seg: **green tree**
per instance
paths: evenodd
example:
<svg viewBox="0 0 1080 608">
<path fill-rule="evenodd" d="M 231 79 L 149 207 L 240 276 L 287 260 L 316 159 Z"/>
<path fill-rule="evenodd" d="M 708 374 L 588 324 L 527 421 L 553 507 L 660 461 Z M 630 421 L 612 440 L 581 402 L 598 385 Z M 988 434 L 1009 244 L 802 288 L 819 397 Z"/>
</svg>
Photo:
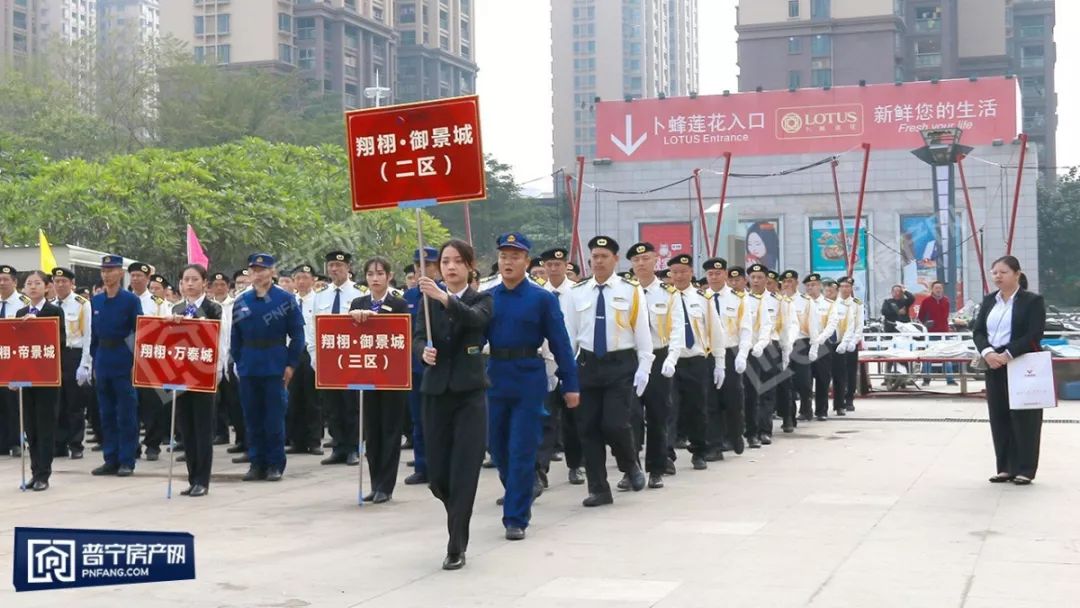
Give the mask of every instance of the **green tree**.
<svg viewBox="0 0 1080 608">
<path fill-rule="evenodd" d="M 1072 307 L 1080 305 L 1080 270 L 1074 257 L 1076 252 L 1075 239 L 1080 226 L 1080 168 L 1075 168 L 1051 182 L 1040 181 L 1038 193 L 1038 223 L 1040 287 L 1048 302 L 1055 305 Z"/>
</svg>

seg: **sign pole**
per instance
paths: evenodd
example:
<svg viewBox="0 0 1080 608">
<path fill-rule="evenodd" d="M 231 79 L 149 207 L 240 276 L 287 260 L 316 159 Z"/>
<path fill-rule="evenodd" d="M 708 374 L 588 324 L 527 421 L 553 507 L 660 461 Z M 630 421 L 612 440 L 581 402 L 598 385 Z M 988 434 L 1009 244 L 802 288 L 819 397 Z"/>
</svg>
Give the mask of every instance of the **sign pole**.
<svg viewBox="0 0 1080 608">
<path fill-rule="evenodd" d="M 845 260 L 849 260 L 848 241 L 846 235 L 846 231 L 845 218 L 843 213 L 837 173 L 837 168 L 839 164 L 838 158 L 834 157 L 830 164 L 838 219 L 840 228 L 842 251 Z"/>
<path fill-rule="evenodd" d="M 421 276 L 425 276 L 426 266 L 426 258 L 424 254 L 424 244 L 422 232 L 422 221 L 421 208 L 417 205 L 415 212 L 418 242 L 418 251 L 420 255 L 420 264 Z M 422 295 L 424 311 L 425 326 L 428 346 L 432 346 L 433 342 L 431 331 L 429 298 L 426 295 Z"/>
<path fill-rule="evenodd" d="M 175 424 L 177 404 L 177 387 L 172 387 L 170 434 L 169 433 L 170 456 L 167 490 L 167 499 L 171 499 L 172 495 L 172 487 L 175 457 Z"/>
<path fill-rule="evenodd" d="M 19 443 L 21 459 L 22 479 L 20 488 L 23 492 L 27 489 L 26 476 L 26 445 L 24 419 L 24 402 L 23 387 L 19 386 L 18 390 L 19 424 Z"/>
<path fill-rule="evenodd" d="M 358 390 L 359 417 L 358 446 L 359 473 L 358 480 L 358 505 L 362 507 L 364 504 L 364 493 L 363 489 L 364 481 L 364 423 L 363 419 L 364 413 L 364 390 Z"/>
</svg>

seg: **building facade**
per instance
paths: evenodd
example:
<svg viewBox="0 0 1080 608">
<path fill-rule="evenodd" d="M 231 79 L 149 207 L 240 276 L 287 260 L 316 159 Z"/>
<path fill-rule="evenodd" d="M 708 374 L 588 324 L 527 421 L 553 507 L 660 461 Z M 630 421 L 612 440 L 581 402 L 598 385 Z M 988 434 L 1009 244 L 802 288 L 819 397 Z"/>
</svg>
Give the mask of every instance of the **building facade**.
<svg viewBox="0 0 1080 608">
<path fill-rule="evenodd" d="M 160 13 L 159 0 L 97 0 L 97 34 L 100 45 L 104 47 L 113 35 L 128 36 L 136 36 L 143 43 L 155 42 L 160 36 Z"/>
<path fill-rule="evenodd" d="M 1054 86 L 1056 48 L 1053 39 L 1056 11 L 1052 0 L 739 0 L 738 11 L 739 86 L 741 91 L 846 85 L 972 77 L 1009 74 L 1018 75 L 1023 96 L 1023 129 L 1038 147 L 1039 168 L 1052 173 L 1056 165 L 1057 98 Z"/>
<path fill-rule="evenodd" d="M 595 157 L 595 104 L 601 99 L 642 98 L 664 96 L 681 96 L 696 93 L 698 86 L 698 25 L 697 0 L 551 0 L 554 163 L 555 168 L 569 168 L 578 156 Z"/>
<path fill-rule="evenodd" d="M 398 102 L 408 102 L 472 94 L 476 91 L 475 82 L 478 69 L 475 60 L 475 0 L 396 0 L 396 26 L 400 39 L 397 71 L 393 87 Z"/>
</svg>

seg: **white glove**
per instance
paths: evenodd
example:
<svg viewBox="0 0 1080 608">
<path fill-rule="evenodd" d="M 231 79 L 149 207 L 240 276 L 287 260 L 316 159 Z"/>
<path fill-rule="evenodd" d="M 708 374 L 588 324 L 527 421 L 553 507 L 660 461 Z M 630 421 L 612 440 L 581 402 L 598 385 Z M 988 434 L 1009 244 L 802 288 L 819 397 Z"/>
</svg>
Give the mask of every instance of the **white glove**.
<svg viewBox="0 0 1080 608">
<path fill-rule="evenodd" d="M 672 360 L 668 359 L 664 361 L 661 372 L 662 376 L 666 378 L 671 378 L 674 376 L 676 369 L 676 364 Z"/>
<path fill-rule="evenodd" d="M 753 346 L 751 351 L 751 355 L 756 358 L 760 358 L 763 354 L 764 346 L 760 344 Z"/>
<path fill-rule="evenodd" d="M 745 372 L 747 363 L 747 357 L 745 353 L 741 353 L 736 356 L 734 366 L 735 372 L 741 374 Z"/>
<path fill-rule="evenodd" d="M 224 376 L 224 368 L 219 367 L 217 371 L 217 383 L 220 384 L 223 382 Z"/>
<path fill-rule="evenodd" d="M 713 377 L 713 382 L 717 389 L 721 389 L 723 385 L 725 378 L 725 366 L 723 362 L 718 362 L 714 368 Z"/>
<path fill-rule="evenodd" d="M 819 348 L 819 344 L 815 343 L 810 346 L 808 354 L 809 360 L 812 362 L 817 360 Z"/>
<path fill-rule="evenodd" d="M 553 375 L 548 376 L 547 387 L 547 392 L 553 392 L 557 388 L 559 380 L 557 376 Z"/>
<path fill-rule="evenodd" d="M 80 366 L 76 372 L 76 378 L 78 386 L 87 386 L 90 384 L 92 373 L 90 368 L 86 366 Z"/>
<path fill-rule="evenodd" d="M 649 372 L 640 370 L 635 373 L 634 384 L 635 391 L 637 396 L 641 397 L 644 393 L 648 384 L 649 378 Z"/>
<path fill-rule="evenodd" d="M 790 364 L 790 360 L 791 350 L 782 350 L 782 368 L 785 369 L 789 368 Z"/>
<path fill-rule="evenodd" d="M 846 345 L 842 342 L 837 344 L 835 353 L 840 354 L 844 354 L 846 351 Z"/>
</svg>

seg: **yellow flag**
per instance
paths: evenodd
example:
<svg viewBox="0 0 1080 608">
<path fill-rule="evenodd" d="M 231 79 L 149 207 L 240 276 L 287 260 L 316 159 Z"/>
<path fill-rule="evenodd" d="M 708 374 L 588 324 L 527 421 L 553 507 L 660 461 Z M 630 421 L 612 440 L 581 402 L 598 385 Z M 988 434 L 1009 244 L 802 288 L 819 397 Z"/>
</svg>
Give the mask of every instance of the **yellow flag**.
<svg viewBox="0 0 1080 608">
<path fill-rule="evenodd" d="M 58 266 L 48 241 L 43 231 L 39 229 L 40 266 L 42 271 L 46 273 L 51 273 L 52 270 Z"/>
</svg>

